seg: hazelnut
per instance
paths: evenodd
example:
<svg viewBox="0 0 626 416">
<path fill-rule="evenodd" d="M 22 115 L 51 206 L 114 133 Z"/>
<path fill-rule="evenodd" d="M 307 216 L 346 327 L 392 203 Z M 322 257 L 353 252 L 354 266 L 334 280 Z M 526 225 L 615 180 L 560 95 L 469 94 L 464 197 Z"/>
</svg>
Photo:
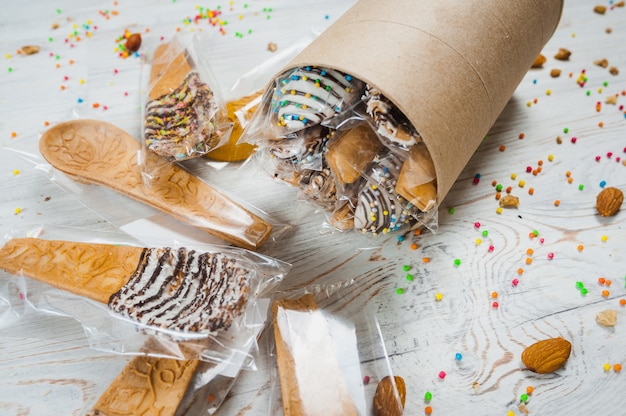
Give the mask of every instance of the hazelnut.
<svg viewBox="0 0 626 416">
<path fill-rule="evenodd" d="M 131 53 L 137 52 L 136 51 L 140 48 L 142 41 L 141 35 L 138 33 L 134 33 L 127 38 L 125 46 L 127 50 Z"/>
</svg>

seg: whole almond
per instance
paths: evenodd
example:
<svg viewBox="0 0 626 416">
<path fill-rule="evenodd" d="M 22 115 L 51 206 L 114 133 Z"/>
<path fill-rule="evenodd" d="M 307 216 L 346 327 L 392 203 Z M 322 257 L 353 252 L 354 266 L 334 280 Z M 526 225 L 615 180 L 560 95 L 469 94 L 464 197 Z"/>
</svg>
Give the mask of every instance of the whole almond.
<svg viewBox="0 0 626 416">
<path fill-rule="evenodd" d="M 26 45 L 21 48 L 22 52 L 23 52 L 27 55 L 30 55 L 38 53 L 40 51 L 40 47 L 36 45 Z"/>
<path fill-rule="evenodd" d="M 140 47 L 142 42 L 141 34 L 137 33 L 134 33 L 127 38 L 125 46 L 128 51 L 132 53 L 137 51 Z"/>
<path fill-rule="evenodd" d="M 597 195 L 596 202 L 596 208 L 600 215 L 604 217 L 612 216 L 616 214 L 619 210 L 623 202 L 624 196 L 621 190 L 613 187 L 609 187 L 604 189 Z"/>
<path fill-rule="evenodd" d="M 505 195 L 500 199 L 499 203 L 500 207 L 507 208 L 515 208 L 519 206 L 519 198 L 515 196 L 511 195 Z"/>
<path fill-rule="evenodd" d="M 562 48 L 560 48 L 556 54 L 554 56 L 555 59 L 565 61 L 570 59 L 571 53 L 568 49 Z"/>
<path fill-rule="evenodd" d="M 603 59 L 595 60 L 593 62 L 594 64 L 599 66 L 603 68 L 607 68 L 609 64 L 608 60 L 604 58 Z"/>
<path fill-rule="evenodd" d="M 531 68 L 541 68 L 546 61 L 545 55 L 539 54 L 531 66 Z"/>
<path fill-rule="evenodd" d="M 606 10 L 606 6 L 602 5 L 596 5 L 593 10 L 597 13 L 600 14 L 605 14 Z"/>
<path fill-rule="evenodd" d="M 571 353 L 571 342 L 559 337 L 539 341 L 529 346 L 522 352 L 521 359 L 526 368 L 531 371 L 542 374 L 553 372 L 559 369 L 565 364 Z"/>
<path fill-rule="evenodd" d="M 560 76 L 561 74 L 561 70 L 556 68 L 551 70 L 550 75 L 551 77 L 556 78 Z"/>
<path fill-rule="evenodd" d="M 375 416 L 400 416 L 403 414 L 406 397 L 406 388 L 404 380 L 402 377 L 398 376 L 386 376 L 378 383 L 373 401 L 374 407 L 374 412 Z"/>
</svg>

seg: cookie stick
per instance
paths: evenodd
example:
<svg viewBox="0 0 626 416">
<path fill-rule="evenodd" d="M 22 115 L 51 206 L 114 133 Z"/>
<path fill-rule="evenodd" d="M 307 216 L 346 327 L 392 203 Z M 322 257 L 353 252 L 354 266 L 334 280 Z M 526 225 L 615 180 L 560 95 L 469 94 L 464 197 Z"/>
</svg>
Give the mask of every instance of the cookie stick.
<svg viewBox="0 0 626 416">
<path fill-rule="evenodd" d="M 284 412 L 285 416 L 325 415 L 330 416 L 358 416 L 357 408 L 350 396 L 333 349 L 333 340 L 327 328 L 325 319 L 321 314 L 312 295 L 308 294 L 298 299 L 282 299 L 274 301 L 272 309 L 277 356 Z M 298 328 L 299 335 L 295 333 L 294 328 Z"/>
<path fill-rule="evenodd" d="M 20 274 L 43 282 L 60 289 L 104 303 L 115 313 L 144 325 L 185 332 L 210 333 L 228 329 L 236 317 L 243 313 L 250 292 L 249 279 L 251 272 L 231 258 L 221 253 L 200 253 L 183 248 L 176 249 L 164 248 L 158 249 L 31 238 L 12 238 L 0 250 L 0 269 L 13 274 Z"/>
<path fill-rule="evenodd" d="M 199 364 L 199 360 L 181 360 L 143 356 L 137 356 L 127 364 L 107 389 L 100 397 L 87 416 L 130 416 L 134 415 L 153 416 L 173 416 L 181 402 Z"/>
<path fill-rule="evenodd" d="M 40 138 L 39 149 L 44 158 L 57 169 L 82 182 L 102 185 L 153 207 L 235 245 L 250 249 L 257 249 L 266 241 L 272 230 L 271 224 L 237 204 L 229 198 L 177 165 L 170 162 L 157 171 L 148 186 L 144 182 L 137 158 L 141 143 L 124 131 L 109 123 L 95 120 L 82 119 L 60 123 L 47 130 Z M 145 153 L 148 163 L 157 163 L 158 157 L 150 152 Z"/>
</svg>

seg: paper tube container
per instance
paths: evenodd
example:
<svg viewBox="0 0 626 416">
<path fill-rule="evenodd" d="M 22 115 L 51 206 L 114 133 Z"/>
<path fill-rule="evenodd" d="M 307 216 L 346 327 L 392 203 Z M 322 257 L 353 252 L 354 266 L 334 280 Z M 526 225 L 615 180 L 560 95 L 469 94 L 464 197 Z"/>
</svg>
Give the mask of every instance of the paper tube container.
<svg viewBox="0 0 626 416">
<path fill-rule="evenodd" d="M 563 0 L 525 0 L 519 1 L 479 0 L 360 0 L 288 64 L 279 74 L 291 68 L 312 65 L 340 70 L 374 86 L 406 115 L 420 134 L 431 155 L 437 175 L 437 203 L 442 201 L 493 124 L 540 52 L 555 31 L 562 12 Z"/>
</svg>

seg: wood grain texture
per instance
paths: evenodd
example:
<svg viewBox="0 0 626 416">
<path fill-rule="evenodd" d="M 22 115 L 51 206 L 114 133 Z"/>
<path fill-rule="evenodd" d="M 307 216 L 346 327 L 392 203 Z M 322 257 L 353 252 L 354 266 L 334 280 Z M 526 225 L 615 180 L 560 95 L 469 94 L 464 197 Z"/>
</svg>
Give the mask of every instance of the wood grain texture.
<svg viewBox="0 0 626 416">
<path fill-rule="evenodd" d="M 557 32 L 543 50 L 547 60 L 543 68 L 530 70 L 439 209 L 439 231 L 377 240 L 350 233 L 333 233 L 322 227 L 324 217 L 296 199 L 295 191 L 266 177 L 253 165 L 218 171 L 204 160 L 185 164 L 193 173 L 269 213 L 277 222 L 299 224 L 275 241 L 268 241 L 261 251 L 294 265 L 282 288 L 354 280 L 345 301 L 377 311 L 393 370 L 405 379 L 407 388 L 406 413 L 414 415 L 424 414 L 424 393 L 431 390 L 433 414 L 443 415 L 520 415 L 520 397 L 529 385 L 535 388 L 526 405 L 531 415 L 623 414 L 624 372 L 604 371 L 603 365 L 626 364 L 626 310 L 618 301 L 626 297 L 624 262 L 626 211 L 609 218 L 600 217 L 594 208 L 601 181 L 626 191 L 625 117 L 622 105 L 626 105 L 626 8 L 609 6 L 604 16 L 593 12 L 594 2 L 568 0 Z M 6 4 L 0 17 L 0 44 L 4 57 L 0 79 L 0 144 L 37 153 L 35 140 L 48 123 L 65 121 L 80 97 L 79 113 L 109 121 L 138 138 L 141 127 L 139 115 L 139 62 L 136 58 L 120 59 L 111 49 L 128 21 L 145 23 L 156 38 L 173 36 L 180 25 L 182 37 L 190 37 L 200 26 L 180 24 L 182 18 L 197 13 L 191 3 L 178 2 L 156 5 L 144 0 L 118 6 L 120 14 L 107 19 L 99 14 L 100 2 L 59 1 L 60 14 L 42 2 L 25 9 L 18 2 Z M 10 327 L 0 327 L 0 389 L 0 413 L 10 415 L 82 414 L 88 411 L 130 359 L 89 349 L 81 326 L 72 320 L 31 314 Z M 222 16 L 230 21 L 223 37 L 214 27 L 202 26 L 204 32 L 215 31 L 210 50 L 212 69 L 227 91 L 247 69 L 273 56 L 266 45 L 276 41 L 279 51 L 333 20 L 353 2 L 272 3 L 271 19 L 256 2 L 246 11 L 238 2 Z M 33 223 L 63 225 L 98 230 L 115 229 L 102 218 L 141 208 L 113 193 L 103 195 L 104 206 L 87 208 L 79 193 L 61 189 L 42 172 L 7 149 L 0 149 L 0 225 L 2 232 Z M 266 415 L 274 383 L 267 332 L 261 337 L 258 370 L 242 373 L 217 415 Z M 539 340 L 560 335 L 572 342 L 572 353 L 565 367 L 553 374 L 539 375 L 524 370 L 519 356 L 525 347 Z M 499 212 L 492 180 L 520 198 L 520 207 Z M 70 25 L 90 20 L 100 28 L 89 38 L 81 32 L 82 41 L 62 39 L 74 30 Z M 617 325 L 611 329 L 596 324 L 595 314 L 606 309 L 617 309 Z M 24 44 L 40 44 L 41 53 L 22 57 L 14 51 Z M 604 57 L 620 71 L 617 76 L 592 62 Z M 553 55 L 562 47 L 573 51 L 569 61 L 554 60 Z M 583 296 L 575 284 L 581 281 L 589 292 Z M 611 286 L 598 284 L 598 277 L 612 280 Z M 548 72 L 561 68 L 561 76 L 553 79 Z M 617 104 L 606 103 L 607 96 L 617 97 Z M 584 87 L 577 83 L 584 69 Z M 442 369 L 448 375 L 442 380 L 437 376 Z"/>
</svg>

